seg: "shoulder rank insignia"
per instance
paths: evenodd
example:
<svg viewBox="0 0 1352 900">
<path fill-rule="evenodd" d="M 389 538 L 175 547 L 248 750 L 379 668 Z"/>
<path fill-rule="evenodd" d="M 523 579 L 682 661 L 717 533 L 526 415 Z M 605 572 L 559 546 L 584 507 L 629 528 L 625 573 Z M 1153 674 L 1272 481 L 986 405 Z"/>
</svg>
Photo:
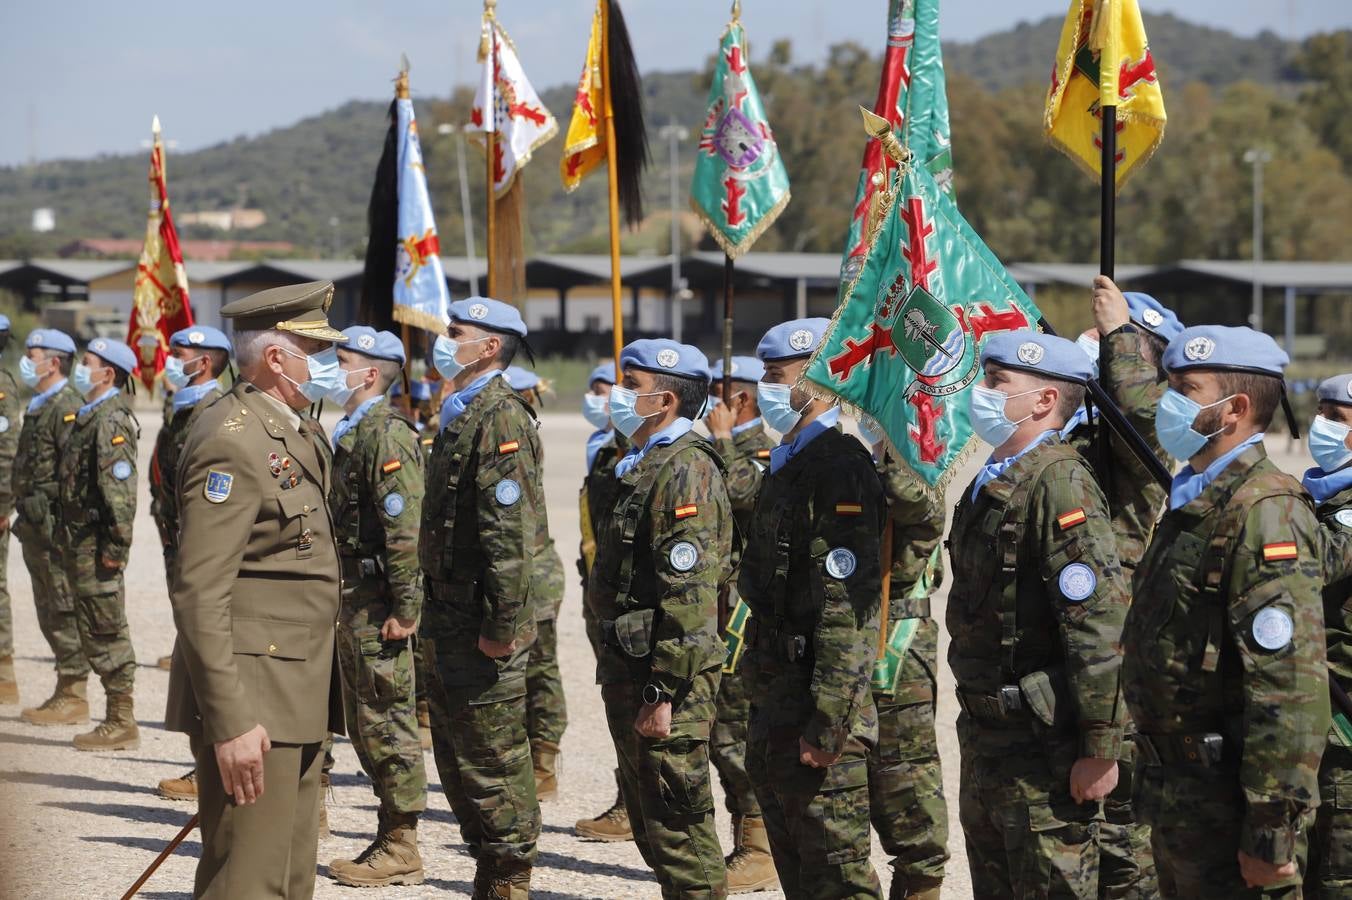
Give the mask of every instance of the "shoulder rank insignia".
<svg viewBox="0 0 1352 900">
<path fill-rule="evenodd" d="M 679 520 L 696 515 L 699 507 L 695 504 L 688 504 L 675 508 L 674 517 Z"/>
<path fill-rule="evenodd" d="M 204 487 L 204 496 L 210 503 L 222 503 L 227 500 L 231 492 L 233 484 L 233 475 L 222 471 L 211 469 L 208 474 Z"/>
<path fill-rule="evenodd" d="M 243 422 L 239 419 L 233 417 L 225 419 L 222 425 L 223 429 L 231 433 L 236 433 L 243 430 L 244 426 Z"/>
<path fill-rule="evenodd" d="M 402 464 L 400 460 L 396 459 L 392 459 L 382 464 L 381 469 L 384 474 L 390 474 L 399 470 L 402 468 Z"/>
<path fill-rule="evenodd" d="M 1297 547 L 1294 541 L 1283 542 L 1266 544 L 1262 548 L 1264 562 L 1269 562 L 1298 559 Z"/>
<path fill-rule="evenodd" d="M 858 503 L 837 503 L 835 506 L 835 511 L 838 516 L 857 516 L 862 514 L 863 510 L 862 504 Z"/>
<path fill-rule="evenodd" d="M 1083 508 L 1076 508 L 1057 517 L 1057 523 L 1061 531 L 1065 531 L 1082 524 L 1088 519 Z"/>
<path fill-rule="evenodd" d="M 519 442 L 515 440 L 499 444 L 498 451 L 501 454 L 508 454 L 516 452 L 519 450 Z"/>
<path fill-rule="evenodd" d="M 73 412 L 63 415 L 63 422 L 66 423 L 74 422 L 77 418 L 77 414 Z"/>
<path fill-rule="evenodd" d="M 116 435 L 111 438 L 111 446 L 119 446 L 125 443 L 125 437 L 122 435 Z"/>
</svg>

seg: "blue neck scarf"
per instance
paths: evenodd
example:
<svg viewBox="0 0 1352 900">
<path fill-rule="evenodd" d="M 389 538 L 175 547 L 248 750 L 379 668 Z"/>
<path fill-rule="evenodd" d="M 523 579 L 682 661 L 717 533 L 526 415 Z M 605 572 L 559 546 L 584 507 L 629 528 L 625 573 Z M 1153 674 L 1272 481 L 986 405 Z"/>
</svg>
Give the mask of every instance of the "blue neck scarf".
<svg viewBox="0 0 1352 900">
<path fill-rule="evenodd" d="M 1258 433 L 1235 447 L 1214 461 L 1202 473 L 1196 473 L 1190 465 L 1185 466 L 1173 479 L 1170 491 L 1169 508 L 1172 511 L 1180 508 L 1198 497 L 1215 478 L 1246 449 L 1261 442 L 1265 438 L 1265 433 Z"/>
<path fill-rule="evenodd" d="M 447 426 L 462 414 L 473 400 L 489 383 L 492 379 L 505 376 L 501 370 L 494 370 L 483 375 L 476 379 L 463 389 L 449 397 L 442 406 L 440 414 L 440 428 L 444 430 Z"/>
<path fill-rule="evenodd" d="M 355 428 L 365 416 L 371 408 L 384 399 L 384 395 L 378 395 L 364 401 L 350 414 L 346 415 L 336 424 L 332 436 L 332 445 L 336 449 L 341 437 Z"/>
<path fill-rule="evenodd" d="M 741 434 L 762 424 L 762 420 L 759 416 L 740 425 L 732 426 L 731 433 L 734 438 Z"/>
<path fill-rule="evenodd" d="M 800 453 L 818 436 L 827 430 L 836 427 L 840 414 L 840 406 L 835 406 L 820 415 L 806 426 L 795 438 L 791 444 L 782 443 L 771 451 L 770 474 L 776 473 L 795 456 Z"/>
<path fill-rule="evenodd" d="M 591 471 L 599 451 L 610 439 L 613 432 L 609 429 L 598 429 L 587 440 L 585 448 L 587 471 Z"/>
<path fill-rule="evenodd" d="M 173 409 L 175 413 L 197 404 L 212 391 L 219 388 L 218 382 L 214 379 L 201 384 L 186 386 L 175 391 L 173 397 Z"/>
<path fill-rule="evenodd" d="M 1352 466 L 1346 466 L 1330 473 L 1326 473 L 1320 468 L 1316 466 L 1307 470 L 1302 478 L 1303 485 L 1320 506 L 1333 497 L 1352 486 Z"/>
<path fill-rule="evenodd" d="M 648 439 L 642 448 L 632 447 L 616 465 L 615 474 L 617 478 L 621 478 L 642 460 L 649 450 L 659 446 L 669 445 L 692 430 L 694 424 L 689 418 L 680 417 Z"/>
<path fill-rule="evenodd" d="M 48 389 L 38 394 L 31 399 L 27 409 L 28 414 L 32 414 L 40 409 L 68 383 L 68 379 L 63 378 L 58 382 Z"/>
<path fill-rule="evenodd" d="M 1024 455 L 1058 432 L 1050 429 L 1041 433 L 1027 446 L 1013 455 L 997 461 L 992 456 L 979 472 L 974 481 L 970 496 L 970 500 L 974 503 L 981 488 L 998 477 Z"/>
<path fill-rule="evenodd" d="M 114 388 L 94 400 L 86 403 L 78 409 L 78 415 L 83 416 L 114 397 L 120 395 L 120 389 Z"/>
</svg>

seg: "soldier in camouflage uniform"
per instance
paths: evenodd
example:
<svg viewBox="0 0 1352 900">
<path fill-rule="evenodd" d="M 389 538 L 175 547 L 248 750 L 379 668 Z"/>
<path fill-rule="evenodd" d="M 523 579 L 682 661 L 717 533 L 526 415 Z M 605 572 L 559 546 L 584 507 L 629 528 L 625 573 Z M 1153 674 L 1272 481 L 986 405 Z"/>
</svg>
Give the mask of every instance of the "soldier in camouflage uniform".
<svg viewBox="0 0 1352 900">
<path fill-rule="evenodd" d="M 750 689 L 747 767 L 761 808 L 781 886 L 787 898 L 878 898 L 881 889 L 870 856 L 867 756 L 878 737 L 878 721 L 868 685 L 878 636 L 881 591 L 880 542 L 886 502 L 871 459 L 858 442 L 836 429 L 840 410 L 794 386 L 830 323 L 825 318 L 794 320 L 769 329 L 756 350 L 765 367 L 765 377 L 758 387 L 758 404 L 767 424 L 782 435 L 760 490 L 738 579 L 738 590 L 753 613 L 741 672 Z"/>
<path fill-rule="evenodd" d="M 717 595 L 733 571 L 737 542 L 721 461 L 710 445 L 691 431 L 708 393 L 708 361 L 697 348 L 661 339 L 633 341 L 621 354 L 622 382 L 610 392 L 610 416 L 617 430 L 629 438 L 632 446 L 614 469 L 619 486 L 612 513 L 604 523 L 597 523 L 597 548 L 588 586 L 588 599 L 599 631 L 597 675 L 620 768 L 622 791 L 637 845 L 667 898 L 712 898 L 726 895 L 724 859 L 716 834 L 709 768 L 709 744 L 725 648 L 717 635 Z"/>
<path fill-rule="evenodd" d="M 416 552 L 423 493 L 423 458 L 413 425 L 387 400 L 386 393 L 401 373 L 406 356 L 400 339 L 393 333 L 355 325 L 342 331 L 348 342 L 338 350 L 343 382 L 329 397 L 346 411 L 333 430 L 333 477 L 329 500 L 342 570 L 342 604 L 336 638 L 348 735 L 379 802 L 378 831 L 372 843 L 353 860 L 335 859 L 329 865 L 329 875 L 341 884 L 361 887 L 421 884 L 425 878 L 417 841 L 417 822 L 426 805 L 427 782 L 416 716 L 414 658 L 411 643 L 422 607 L 424 586 Z M 271 467 L 285 477 L 286 460 L 277 459 Z"/>
<path fill-rule="evenodd" d="M 567 711 L 558 659 L 556 622 L 564 591 L 564 570 L 561 557 L 549 532 L 546 510 L 542 506 L 537 515 L 537 535 L 531 589 L 536 605 L 536 640 L 532 646 L 527 668 L 527 731 L 530 740 L 537 799 L 541 801 L 556 799 L 558 786 L 558 759 L 562 737 L 567 725 Z M 534 407 L 540 407 L 547 385 L 536 373 L 517 366 L 509 366 L 505 371 L 510 386 Z M 543 445 L 540 462 L 543 468 Z"/>
<path fill-rule="evenodd" d="M 586 442 L 585 454 L 587 470 L 579 495 L 579 520 L 581 536 L 577 568 L 582 581 L 582 611 L 585 630 L 595 657 L 600 656 L 600 632 L 589 599 L 587 584 L 596 552 L 596 530 L 608 520 L 621 483 L 614 476 L 614 468 L 629 446 L 626 438 L 614 429 L 609 417 L 609 395 L 616 381 L 614 361 L 598 364 L 589 377 L 588 393 L 583 397 L 582 415 L 595 429 Z M 575 833 L 584 840 L 607 841 L 624 841 L 634 839 L 622 793 L 619 767 L 614 772 L 617 790 L 614 802 L 597 816 L 575 822 Z"/>
<path fill-rule="evenodd" d="M 746 764 L 747 730 L 750 705 L 748 686 L 738 672 L 751 609 L 730 584 L 720 605 L 721 627 L 726 650 L 710 752 L 724 790 L 726 807 L 732 818 L 733 848 L 725 860 L 729 894 L 774 889 L 778 883 L 764 822 Z M 705 419 L 717 450 L 727 466 L 726 482 L 735 518 L 743 535 L 747 534 L 764 470 L 768 467 L 773 441 L 766 432 L 756 401 L 756 387 L 764 372 L 764 365 L 757 357 L 732 357 L 730 400 L 722 402 L 723 360 L 711 368 L 710 407 Z"/>
<path fill-rule="evenodd" d="M 40 707 L 23 709 L 21 716 L 28 723 L 42 725 L 80 724 L 89 720 L 85 686 L 90 666 L 81 649 L 74 598 L 56 552 L 56 517 L 58 502 L 57 464 L 62 455 L 83 400 L 69 379 L 76 346 L 69 336 L 53 329 L 37 329 L 28 335 L 26 356 L 20 361 L 21 379 L 37 393 L 29 403 L 20 436 L 11 483 L 18 514 L 12 529 L 21 543 L 25 563 L 30 575 L 39 625 L 54 655 L 57 680 L 54 692 Z"/>
<path fill-rule="evenodd" d="M 138 364 L 134 352 L 123 343 L 99 337 L 89 344 L 71 379 L 85 399 L 58 464 L 57 546 L 63 569 L 74 597 L 80 641 L 85 657 L 103 683 L 107 705 L 105 719 L 92 730 L 74 737 L 77 750 L 138 749 L 139 731 L 134 715 L 132 696 L 136 664 L 126 616 L 123 576 L 130 550 L 137 500 L 136 464 L 139 426 L 122 391 Z"/>
<path fill-rule="evenodd" d="M 1156 412 L 1157 435 L 1168 454 L 1189 463 L 1173 480 L 1168 506 L 1134 578 L 1134 599 L 1123 636 L 1123 689 L 1138 731 L 1136 749 L 1143 763 L 1136 795 L 1136 811 L 1150 827 L 1161 892 L 1166 896 L 1206 898 L 1299 897 L 1305 833 L 1314 822 L 1318 791 L 1318 759 L 1325 747 L 1330 716 L 1321 588 L 1320 530 L 1308 496 L 1268 459 L 1261 441 L 1280 399 L 1286 356 L 1268 336 L 1245 328 L 1204 326 L 1185 329 L 1169 345 L 1162 359 L 1170 384 Z"/>
<path fill-rule="evenodd" d="M 11 600 L 8 589 L 7 568 L 9 541 L 10 515 L 14 509 L 14 497 L 11 490 L 12 471 L 20 433 L 22 408 L 19 402 L 18 387 L 11 373 L 6 369 L 0 369 L 0 704 L 18 704 L 20 697 L 13 666 L 13 638 Z M 6 349 L 10 340 L 10 322 L 7 316 L 0 315 L 0 355 Z"/>
<path fill-rule="evenodd" d="M 1310 898 L 1352 897 L 1352 729 L 1345 714 L 1330 728 L 1319 771 L 1320 803 L 1310 835 L 1309 859 L 1304 878 L 1304 894 Z M 1344 541 L 1352 543 L 1352 437 L 1352 375 L 1344 374 L 1323 381 L 1312 394 L 1317 398 L 1319 413 L 1309 431 L 1308 441 L 1316 466 L 1306 472 L 1302 483 L 1318 505 L 1316 513 L 1323 528 Z M 1352 576 L 1330 577 L 1323 591 L 1324 612 L 1330 680 L 1335 678 L 1345 691 L 1352 688 Z M 1344 711 L 1334 706 L 1334 714 Z"/>
<path fill-rule="evenodd" d="M 429 669 L 436 673 L 429 687 L 435 757 L 443 785 L 472 856 L 477 860 L 474 898 L 526 898 L 540 825 L 526 724 L 526 670 L 536 628 L 531 583 L 538 528 L 535 517 L 545 507 L 539 462 L 540 448 L 533 411 L 510 387 L 501 373 L 524 342 L 527 330 L 516 309 L 498 301 L 476 297 L 451 304 L 448 335 L 437 338 L 433 361 L 454 390 L 441 409 L 441 424 L 428 465 L 419 548 L 427 590 L 420 632 Z"/>
<path fill-rule="evenodd" d="M 1099 849 L 1095 838 L 1104 818 L 1101 802 L 1116 786 L 1124 723 L 1119 639 L 1130 599 L 1106 502 L 1085 460 L 1059 437 L 1065 422 L 1081 403 L 1092 365 L 1074 342 L 1030 331 L 1014 331 L 989 337 L 981 353 L 985 379 L 971 389 L 973 431 L 995 451 L 958 503 L 949 540 L 954 582 L 946 610 L 951 641 L 948 656 L 962 713 L 957 724 L 962 756 L 960 811 L 974 893 L 981 897 L 1098 897 Z"/>
</svg>

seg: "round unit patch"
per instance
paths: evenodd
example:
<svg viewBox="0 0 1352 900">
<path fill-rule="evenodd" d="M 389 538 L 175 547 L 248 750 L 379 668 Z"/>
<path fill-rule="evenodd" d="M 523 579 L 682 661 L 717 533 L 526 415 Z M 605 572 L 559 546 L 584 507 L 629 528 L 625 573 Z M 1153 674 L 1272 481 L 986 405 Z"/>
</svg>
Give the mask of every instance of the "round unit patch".
<svg viewBox="0 0 1352 900">
<path fill-rule="evenodd" d="M 495 498 L 498 503 L 503 506 L 510 506 L 515 504 L 521 497 L 521 488 L 517 481 L 510 479 L 504 479 L 499 481 L 495 489 Z"/>
<path fill-rule="evenodd" d="M 699 561 L 699 552 L 693 543 L 682 541 L 673 546 L 669 552 L 669 561 L 673 570 L 683 573 L 691 571 Z"/>
<path fill-rule="evenodd" d="M 828 575 L 837 580 L 844 580 L 853 574 L 857 566 L 856 556 L 849 550 L 844 548 L 834 548 L 828 554 L 825 561 L 825 568 Z"/>
<path fill-rule="evenodd" d="M 44 341 L 44 336 L 39 332 L 33 332 L 28 339 L 28 345 L 34 347 L 39 347 L 43 345 Z"/>
<path fill-rule="evenodd" d="M 1187 359 L 1193 361 L 1205 361 L 1211 357 L 1215 349 L 1215 342 L 1205 337 L 1197 337 L 1187 342 L 1184 348 L 1184 353 Z"/>
<path fill-rule="evenodd" d="M 1097 584 L 1096 576 L 1090 567 L 1082 563 L 1071 563 L 1062 569 L 1058 577 L 1058 587 L 1067 601 L 1078 603 L 1084 601 L 1093 594 Z"/>
<path fill-rule="evenodd" d="M 107 343 L 102 339 L 97 339 L 90 344 L 90 349 L 96 352 L 104 352 L 107 348 Z"/>
<path fill-rule="evenodd" d="M 368 334 L 362 334 L 358 339 L 357 344 L 360 349 L 365 350 L 371 350 L 375 345 L 375 336 Z"/>
<path fill-rule="evenodd" d="M 475 303 L 469 307 L 468 313 L 471 319 L 481 320 L 487 317 L 489 310 L 485 304 L 479 303 Z"/>
<path fill-rule="evenodd" d="M 811 331 L 804 329 L 797 329 L 789 336 L 788 343 L 791 348 L 796 351 L 803 351 L 808 349 L 812 346 L 813 337 Z"/>
<path fill-rule="evenodd" d="M 197 331 L 192 331 L 187 336 L 190 344 L 200 344 L 204 342 L 205 336 L 203 332 Z"/>
<path fill-rule="evenodd" d="M 125 460 L 118 460 L 113 465 L 111 471 L 112 475 L 119 481 L 124 481 L 131 476 L 133 470 L 131 464 Z"/>
<path fill-rule="evenodd" d="M 1285 611 L 1274 607 L 1266 607 L 1255 615 L 1252 626 L 1252 634 L 1255 642 L 1264 649 L 1271 651 L 1280 650 L 1290 643 L 1294 630 L 1292 619 Z"/>
<path fill-rule="evenodd" d="M 1160 312 L 1152 308 L 1147 308 L 1142 314 L 1142 318 L 1145 324 L 1151 327 L 1157 327 L 1164 323 L 1164 317 Z"/>
<path fill-rule="evenodd" d="M 679 363 L 679 355 L 677 351 L 673 349 L 667 348 L 662 350 L 657 354 L 656 359 L 657 364 L 664 368 L 673 368 Z"/>
<path fill-rule="evenodd" d="M 1352 528 L 1352 508 L 1339 510 L 1333 517 L 1338 524 L 1348 528 Z"/>
<path fill-rule="evenodd" d="M 1017 351 L 1018 358 L 1024 363 L 1030 365 L 1036 365 L 1041 362 L 1045 354 L 1045 350 L 1041 345 L 1030 341 L 1020 345 Z"/>
<path fill-rule="evenodd" d="M 0 415 L 0 433 L 5 433 L 9 430 L 10 424 L 8 418 Z"/>
<path fill-rule="evenodd" d="M 396 491 L 386 495 L 382 502 L 383 509 L 388 516 L 392 518 L 396 518 L 404 511 L 405 505 L 404 498 Z"/>
</svg>

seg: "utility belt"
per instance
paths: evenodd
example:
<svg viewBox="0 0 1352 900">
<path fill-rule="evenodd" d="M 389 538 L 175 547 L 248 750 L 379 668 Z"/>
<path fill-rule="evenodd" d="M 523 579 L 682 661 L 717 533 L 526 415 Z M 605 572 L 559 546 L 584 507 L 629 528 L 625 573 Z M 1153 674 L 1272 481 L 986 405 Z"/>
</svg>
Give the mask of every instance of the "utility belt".
<svg viewBox="0 0 1352 900">
<path fill-rule="evenodd" d="M 1073 707 L 1063 670 L 1059 665 L 1034 671 L 1022 677 L 1017 684 L 1004 684 L 992 692 L 972 691 L 957 688 L 956 693 L 960 708 L 976 721 L 994 724 L 1027 723 L 1035 729 L 1051 729 L 1057 732 L 1070 727 L 1073 720 Z"/>
<path fill-rule="evenodd" d="M 1189 734 L 1165 734 L 1149 735 L 1137 733 L 1129 737 L 1135 744 L 1139 761 L 1146 766 L 1173 766 L 1230 767 L 1239 763 L 1237 743 L 1225 739 L 1220 733 L 1208 732 Z"/>
<path fill-rule="evenodd" d="M 343 554 L 340 557 L 340 569 L 343 582 L 355 582 L 383 578 L 384 574 L 384 562 L 377 557 L 369 556 L 359 556 Z"/>
<path fill-rule="evenodd" d="M 982 721 L 1020 721 L 1026 719 L 1031 712 L 1024 701 L 1020 685 L 1002 685 L 996 692 L 991 693 L 957 690 L 956 694 L 960 708 L 973 718 Z"/>
<path fill-rule="evenodd" d="M 748 625 L 749 633 L 748 638 L 750 645 L 756 648 L 758 652 L 769 654 L 770 658 L 782 660 L 794 664 L 813 664 L 814 655 L 808 635 L 793 633 L 775 625 L 766 623 L 753 617 Z"/>
</svg>

